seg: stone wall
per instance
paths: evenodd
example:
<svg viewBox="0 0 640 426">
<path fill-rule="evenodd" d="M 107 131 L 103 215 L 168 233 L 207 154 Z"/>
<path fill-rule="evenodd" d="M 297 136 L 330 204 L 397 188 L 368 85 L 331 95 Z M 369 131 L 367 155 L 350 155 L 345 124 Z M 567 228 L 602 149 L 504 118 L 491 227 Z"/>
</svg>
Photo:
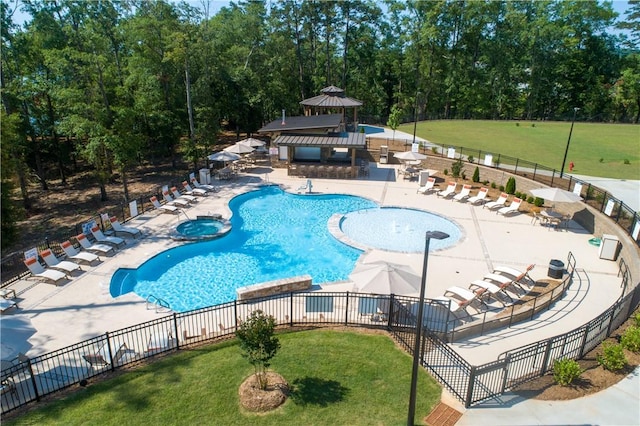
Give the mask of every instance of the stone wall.
<svg viewBox="0 0 640 426">
<path fill-rule="evenodd" d="M 303 275 L 288 278 L 265 282 L 243 287 L 236 289 L 237 297 L 239 301 L 285 293 L 310 289 L 312 285 L 312 277 L 309 275 Z"/>
</svg>

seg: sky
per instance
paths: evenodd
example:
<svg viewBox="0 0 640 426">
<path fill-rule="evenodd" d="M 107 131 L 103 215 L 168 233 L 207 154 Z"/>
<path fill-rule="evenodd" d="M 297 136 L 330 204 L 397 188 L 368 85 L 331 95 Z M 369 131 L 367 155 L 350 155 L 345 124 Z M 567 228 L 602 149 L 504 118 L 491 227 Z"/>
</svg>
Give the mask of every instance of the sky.
<svg viewBox="0 0 640 426">
<path fill-rule="evenodd" d="M 618 19 L 623 19 L 625 16 L 625 12 L 628 7 L 628 0 L 614 0 L 612 3 L 614 11 L 618 12 L 619 16 Z M 211 9 L 210 14 L 215 15 L 221 8 L 230 4 L 230 1 L 222 0 L 210 0 Z M 24 23 L 30 17 L 26 14 L 21 12 L 18 6 L 18 10 L 14 13 L 13 20 L 15 23 L 20 24 Z M 201 7 L 204 0 L 187 0 L 188 3 L 195 7 Z M 20 0 L 4 0 L 9 4 L 11 8 L 15 8 L 15 6 Z M 611 33 L 617 33 L 617 30 L 612 29 Z"/>
</svg>

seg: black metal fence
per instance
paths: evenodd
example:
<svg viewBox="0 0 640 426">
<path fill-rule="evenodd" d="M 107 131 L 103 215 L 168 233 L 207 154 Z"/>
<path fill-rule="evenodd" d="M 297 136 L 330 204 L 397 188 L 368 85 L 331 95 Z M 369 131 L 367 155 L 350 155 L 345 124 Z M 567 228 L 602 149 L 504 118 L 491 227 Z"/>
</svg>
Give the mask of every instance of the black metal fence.
<svg viewBox="0 0 640 426">
<path fill-rule="evenodd" d="M 338 325 L 386 329 L 410 353 L 414 347 L 417 299 L 410 297 L 352 293 L 291 293 L 241 302 L 236 301 L 183 313 L 174 313 L 165 317 L 108 333 L 31 359 L 22 356 L 9 365 L 2 364 L 2 413 L 8 412 L 49 395 L 107 372 L 137 363 L 160 354 L 175 351 L 195 345 L 232 337 L 242 320 L 258 309 L 275 317 L 280 327 Z M 467 407 L 502 393 L 515 385 L 544 374 L 552 368 L 553 360 L 561 358 L 579 358 L 593 348 L 628 318 L 640 299 L 640 285 L 605 312 L 578 329 L 546 340 L 530 344 L 502 355 L 495 361 L 479 366 L 473 366 L 467 362 L 433 331 L 448 323 L 450 313 L 437 301 L 427 300 L 427 316 L 422 320 L 428 331 L 424 338 L 421 357 L 423 366 L 454 395 L 464 402 Z"/>
</svg>

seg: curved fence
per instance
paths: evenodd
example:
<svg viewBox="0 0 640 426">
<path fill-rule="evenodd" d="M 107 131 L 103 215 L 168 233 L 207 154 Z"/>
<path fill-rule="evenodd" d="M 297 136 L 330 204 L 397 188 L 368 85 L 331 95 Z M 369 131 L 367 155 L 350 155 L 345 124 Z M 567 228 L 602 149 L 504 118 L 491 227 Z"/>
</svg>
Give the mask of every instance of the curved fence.
<svg viewBox="0 0 640 426">
<path fill-rule="evenodd" d="M 385 329 L 410 353 L 414 347 L 417 298 L 375 294 L 301 292 L 227 303 L 184 313 L 174 313 L 165 317 L 108 333 L 49 353 L 31 358 L 20 357 L 11 363 L 3 361 L 1 409 L 5 413 L 77 384 L 84 385 L 93 378 L 165 353 L 204 343 L 232 337 L 241 321 L 257 309 L 275 317 L 280 327 L 336 325 Z M 517 384 L 543 374 L 552 368 L 553 360 L 560 358 L 579 358 L 605 338 L 630 315 L 640 299 L 640 285 L 604 313 L 580 328 L 550 339 L 530 344 L 502 355 L 498 360 L 479 366 L 472 366 L 447 345 L 443 337 L 450 336 L 453 330 L 440 329 L 450 323 L 450 312 L 438 301 L 426 300 L 428 314 L 423 319 L 427 332 L 423 339 L 421 358 L 422 365 L 455 396 L 469 406 L 499 394 Z M 533 306 L 548 308 L 551 304 L 543 296 Z M 623 286 L 632 278 L 621 269 Z M 564 279 L 567 285 L 576 274 L 566 273 Z M 575 261 L 569 252 L 568 262 L 575 270 Z"/>
</svg>

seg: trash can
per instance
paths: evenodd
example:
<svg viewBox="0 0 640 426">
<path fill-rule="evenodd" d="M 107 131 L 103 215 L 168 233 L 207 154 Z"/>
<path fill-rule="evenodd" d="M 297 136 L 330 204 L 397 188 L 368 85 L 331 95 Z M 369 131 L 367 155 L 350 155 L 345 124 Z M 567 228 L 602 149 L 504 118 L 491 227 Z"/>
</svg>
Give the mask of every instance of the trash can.
<svg viewBox="0 0 640 426">
<path fill-rule="evenodd" d="M 556 279 L 562 279 L 564 270 L 564 264 L 561 260 L 552 259 L 549 264 L 548 272 L 548 276 L 551 278 Z"/>
</svg>

